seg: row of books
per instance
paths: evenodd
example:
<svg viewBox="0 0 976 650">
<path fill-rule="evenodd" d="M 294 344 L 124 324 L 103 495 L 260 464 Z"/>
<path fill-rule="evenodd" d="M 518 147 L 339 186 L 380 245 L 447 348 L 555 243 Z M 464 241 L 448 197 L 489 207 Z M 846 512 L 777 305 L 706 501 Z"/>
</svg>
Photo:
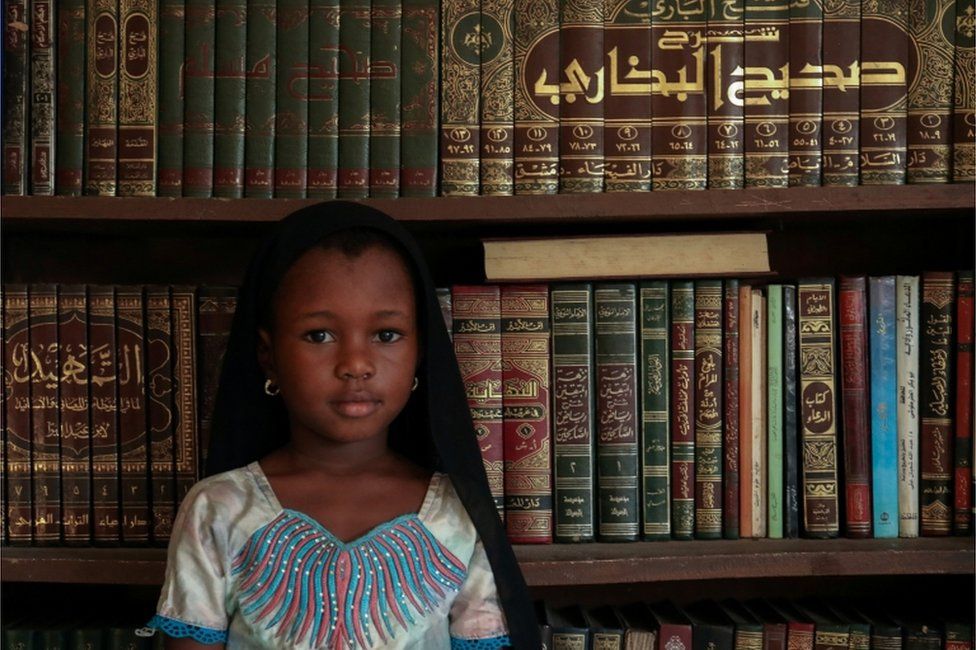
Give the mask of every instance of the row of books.
<svg viewBox="0 0 976 650">
<path fill-rule="evenodd" d="M 12 0 L 4 5 L 3 191 L 7 194 L 64 194 L 330 198 L 509 194 L 950 182 L 975 180 L 976 97 L 973 0 L 841 0 L 831 3 L 742 0 L 714 3 L 669 0 L 632 6 L 626 1 L 582 0 L 578 3 L 449 0 L 100 0 Z"/>
<path fill-rule="evenodd" d="M 21 620 L 7 620 L 2 629 L 3 647 L 9 650 L 163 650 L 166 636 L 162 632 L 147 637 L 143 628 L 136 624 L 108 623 L 95 620 L 71 622 L 58 622 L 42 619 L 25 617 Z"/>
</svg>

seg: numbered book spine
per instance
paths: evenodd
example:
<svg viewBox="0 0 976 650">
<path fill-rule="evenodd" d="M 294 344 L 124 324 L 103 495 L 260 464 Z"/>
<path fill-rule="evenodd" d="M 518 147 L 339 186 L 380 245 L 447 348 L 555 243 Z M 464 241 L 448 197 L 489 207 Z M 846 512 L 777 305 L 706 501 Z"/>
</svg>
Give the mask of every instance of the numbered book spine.
<svg viewBox="0 0 976 650">
<path fill-rule="evenodd" d="M 544 72 L 547 78 L 556 79 L 559 74 L 560 30 L 559 26 L 560 4 L 557 0 L 515 0 L 514 64 L 517 83 L 514 92 L 514 189 L 516 194 L 554 194 L 558 192 L 559 132 L 560 100 L 558 85 L 550 84 L 545 94 L 539 94 L 527 80 L 538 79 Z"/>
<path fill-rule="evenodd" d="M 374 0 L 372 5 L 370 87 L 370 196 L 376 198 L 394 198 L 399 196 L 400 167 L 401 103 L 401 91 L 402 11 L 400 2 L 393 0 Z"/>
<path fill-rule="evenodd" d="M 907 179 L 909 183 L 947 183 L 950 178 L 950 124 L 953 96 L 953 68 L 955 33 L 955 0 L 909 0 L 909 33 L 915 56 L 910 59 L 908 98 L 908 152 Z"/>
<path fill-rule="evenodd" d="M 907 133 L 909 38 L 909 0 L 868 0 L 862 3 L 861 122 L 861 185 L 887 185 L 904 184 L 906 180 L 907 152 Z"/>
<path fill-rule="evenodd" d="M 739 453 L 740 437 L 739 416 L 739 385 L 740 361 L 739 352 L 740 338 L 739 315 L 739 280 L 729 279 L 724 282 L 723 315 L 723 451 L 723 501 L 722 505 L 723 537 L 727 539 L 739 539 L 739 484 L 740 476 Z"/>
<path fill-rule="evenodd" d="M 954 64 L 954 99 L 952 116 L 953 128 L 953 157 L 952 166 L 954 182 L 973 182 L 976 178 L 976 38 L 976 11 L 973 0 L 956 0 Z"/>
<path fill-rule="evenodd" d="M 199 420 L 201 467 L 205 467 L 206 457 L 209 444 L 213 411 L 224 357 L 237 302 L 237 290 L 233 287 L 200 287 L 197 292 L 199 369 L 200 396 L 199 403 Z"/>
<path fill-rule="evenodd" d="M 439 141 L 438 120 L 438 83 L 440 68 L 438 41 L 440 26 L 439 4 L 430 0 L 405 0 L 402 4 L 403 20 L 401 82 L 401 144 L 400 193 L 404 197 L 435 196 L 437 191 L 438 145 Z"/>
<path fill-rule="evenodd" d="M 897 425 L 898 429 L 899 509 L 899 536 L 907 538 L 919 537 L 919 406 L 920 390 L 919 359 L 919 276 L 897 276 L 896 283 L 896 340 L 898 387 Z"/>
<path fill-rule="evenodd" d="M 671 432 L 671 469 L 672 537 L 679 539 L 691 539 L 694 534 L 695 480 L 695 457 L 694 418 L 695 388 L 694 283 L 690 281 L 671 281 Z"/>
<path fill-rule="evenodd" d="M 604 102 L 605 95 L 604 0 L 565 1 L 560 3 L 559 64 L 550 77 L 547 70 L 544 92 L 557 94 L 559 101 L 559 193 L 603 192 L 604 187 Z"/>
<path fill-rule="evenodd" d="M 309 198 L 334 199 L 337 191 L 338 149 L 338 80 L 334 73 L 338 68 L 340 6 L 338 0 L 309 0 L 309 67 L 310 75 L 308 81 L 308 155 L 307 194 Z M 406 72 L 401 66 L 400 73 Z"/>
<path fill-rule="evenodd" d="M 767 188 L 787 187 L 789 172 L 788 160 L 790 132 L 789 72 L 790 52 L 790 3 L 786 0 L 745 0 L 745 22 L 744 67 L 738 76 L 733 73 L 733 78 L 741 85 L 745 106 L 745 187 Z"/>
<path fill-rule="evenodd" d="M 823 39 L 823 67 L 828 70 L 835 70 L 836 74 L 823 74 L 823 185 L 853 186 L 858 184 L 859 172 L 860 50 L 861 0 L 844 0 L 836 3 L 829 3 L 824 6 Z"/>
<path fill-rule="evenodd" d="M 123 543 L 129 545 L 143 545 L 149 543 L 151 519 L 149 507 L 149 441 L 147 432 L 145 333 L 144 302 L 142 288 L 138 286 L 118 286 L 116 293 L 116 343 L 120 476 L 122 524 L 121 536 Z"/>
<path fill-rule="evenodd" d="M 61 541 L 62 512 L 60 502 L 61 497 L 59 419 L 59 389 L 60 363 L 58 343 L 57 288 L 54 284 L 37 284 L 29 286 L 30 376 L 33 512 L 33 537 L 35 545 L 58 545 Z"/>
<path fill-rule="evenodd" d="M 727 3 L 707 3 L 707 61 L 706 65 L 708 154 L 707 183 L 709 189 L 741 189 L 744 185 L 744 99 L 730 92 L 733 82 L 733 73 L 743 65 L 744 39 L 744 0 L 733 0 Z"/>
<path fill-rule="evenodd" d="M 86 14 L 84 0 L 72 0 L 58 3 L 57 19 L 58 23 L 57 74 L 58 84 L 56 98 L 57 125 L 55 175 L 55 190 L 58 195 L 80 196 L 83 190 L 84 149 L 85 82 Z"/>
<path fill-rule="evenodd" d="M 954 483 L 954 514 L 953 529 L 955 534 L 968 535 L 972 528 L 972 494 L 971 489 L 972 475 L 973 437 L 973 398 L 974 280 L 972 271 L 958 273 L 957 323 L 956 382 L 956 428 L 954 456 L 955 460 Z"/>
<path fill-rule="evenodd" d="M 512 543 L 550 543 L 552 539 L 552 520 L 549 397 L 550 317 L 548 287 L 544 285 L 506 285 L 501 288 L 503 411 L 503 423 L 505 458 L 504 467 L 506 523 L 509 538 Z"/>
<path fill-rule="evenodd" d="M 783 288 L 784 336 L 783 348 L 784 364 L 784 431 L 783 438 L 784 492 L 784 533 L 787 538 L 798 538 L 800 533 L 799 519 L 800 497 L 799 474 L 799 430 L 797 400 L 797 307 L 796 288 L 788 285 Z"/>
<path fill-rule="evenodd" d="M 552 422 L 554 455 L 555 541 L 568 543 L 594 541 L 594 514 L 595 464 L 594 369 L 593 365 L 594 327 L 593 289 L 591 284 L 559 284 L 553 286 L 551 292 L 552 318 L 553 404 Z"/>
<path fill-rule="evenodd" d="M 29 83 L 28 63 L 29 39 L 28 31 L 21 28 L 29 23 L 27 0 L 10 0 L 4 3 L 3 12 L 4 17 L 3 30 L 4 36 L 3 55 L 4 59 L 3 72 L 3 169 L 2 190 L 4 195 L 23 195 L 27 193 L 27 170 L 29 159 L 27 150 Z"/>
<path fill-rule="evenodd" d="M 872 466 L 871 473 L 873 526 L 873 537 L 878 538 L 897 538 L 899 525 L 897 446 L 897 400 L 895 334 L 895 276 L 871 277 L 869 283 L 870 308 L 869 319 L 871 333 L 870 341 L 871 456 Z"/>
<path fill-rule="evenodd" d="M 89 351 L 86 289 L 84 285 L 61 285 L 58 303 L 58 333 L 61 361 L 60 388 L 59 392 L 62 490 L 64 541 L 65 545 L 90 545 L 92 537 L 90 506 L 91 502 L 90 453 L 91 436 L 89 429 Z"/>
<path fill-rule="evenodd" d="M 784 536 L 783 497 L 783 440 L 784 436 L 783 425 L 784 402 L 783 359 L 783 284 L 772 284 L 767 287 L 767 336 L 766 340 L 767 360 L 767 530 L 769 538 L 779 539 Z"/>
<path fill-rule="evenodd" d="M 4 453 L 6 464 L 6 500 L 2 505 L 8 529 L 8 543 L 13 546 L 29 546 L 32 540 L 31 437 L 31 380 L 29 302 L 27 285 L 9 284 L 3 287 L 4 367 L 5 448 Z"/>
<path fill-rule="evenodd" d="M 636 286 L 628 283 L 594 285 L 597 443 L 598 534 L 600 541 L 635 541 L 639 538 L 640 502 L 638 485 L 639 459 L 637 340 L 637 309 Z"/>
<path fill-rule="evenodd" d="M 119 196 L 156 196 L 156 172 L 157 152 L 156 141 L 157 125 L 158 25 L 157 4 L 156 0 L 120 0 L 120 59 L 119 102 L 118 191 Z"/>
<path fill-rule="evenodd" d="M 176 489 L 174 498 L 176 509 L 191 487 L 199 479 L 199 437 L 197 429 L 197 399 L 196 298 L 194 288 L 185 286 L 173 286 L 171 290 L 171 318 L 172 330 L 174 429 L 173 437 L 174 441 Z"/>
<path fill-rule="evenodd" d="M 35 195 L 53 195 L 55 184 L 55 160 L 56 102 L 55 98 L 56 82 L 55 42 L 56 38 L 56 4 L 51 0 L 31 0 L 29 26 L 31 38 L 30 43 L 30 171 L 30 194 Z"/>
<path fill-rule="evenodd" d="M 481 86 L 480 123 L 480 182 L 482 195 L 512 195 L 514 191 L 514 33 L 514 0 L 482 0 L 481 6 L 480 53 L 480 82 Z"/>
<path fill-rule="evenodd" d="M 247 0 L 247 20 L 245 102 L 246 109 L 245 124 L 245 196 L 249 198 L 272 198 L 274 190 L 277 67 L 276 18 L 277 3 L 273 0 Z"/>
<path fill-rule="evenodd" d="M 116 0 L 94 0 L 88 5 L 87 58 L 87 84 L 86 139 L 87 155 L 85 189 L 86 194 L 106 196 L 115 196 L 117 187 L 117 141 L 118 41 L 119 37 L 118 20 L 118 6 Z"/>
<path fill-rule="evenodd" d="M 839 521 L 837 447 L 835 356 L 836 317 L 834 311 L 834 279 L 808 279 L 798 282 L 798 315 L 799 331 L 801 428 L 803 504 L 803 528 L 808 537 L 837 537 L 839 533 Z"/>
<path fill-rule="evenodd" d="M 370 89 L 369 66 L 371 58 L 371 5 L 370 0 L 340 0 L 340 47 L 347 55 L 339 57 L 339 98 L 338 131 L 339 135 L 337 193 L 340 198 L 365 198 L 369 193 L 369 174 L 370 166 L 369 135 Z"/>
<path fill-rule="evenodd" d="M 441 96 L 440 195 L 478 195 L 480 187 L 480 47 L 480 3 L 474 0 L 445 0 L 441 5 Z"/>
<path fill-rule="evenodd" d="M 308 103 L 309 11 L 309 0 L 279 0 L 276 8 L 277 26 L 277 62 L 278 68 L 277 83 L 274 170 L 274 194 L 276 198 L 305 198 L 307 185 L 308 123 Z M 368 88 L 368 64 L 356 72 L 364 78 Z M 369 57 L 368 32 L 365 56 Z M 363 114 L 368 115 L 368 93 L 367 89 L 367 103 Z"/>
<path fill-rule="evenodd" d="M 89 356 L 92 486 L 93 543 L 103 547 L 120 543 L 119 440 L 117 397 L 118 377 L 114 289 L 110 286 L 90 286 L 88 291 L 89 335 Z"/>
<path fill-rule="evenodd" d="M 822 58 L 823 4 L 818 2 L 791 3 L 789 11 L 789 54 L 790 66 L 789 95 L 789 183 L 791 187 L 821 185 L 822 163 L 822 99 L 823 95 Z"/>
<path fill-rule="evenodd" d="M 723 396 L 722 365 L 722 322 L 723 294 L 721 280 L 700 280 L 695 282 L 695 439 L 695 537 L 702 539 L 720 539 L 722 535 L 722 471 L 723 467 L 722 444 Z"/>
<path fill-rule="evenodd" d="M 168 287 L 148 287 L 146 291 L 146 332 L 145 336 L 147 384 L 147 405 L 149 434 L 151 505 L 152 520 L 151 527 L 152 540 L 157 545 L 163 545 L 169 540 L 175 515 L 174 493 L 173 412 L 172 333 L 170 315 L 170 299 Z"/>
<path fill-rule="evenodd" d="M 158 137 L 158 162 L 157 191 L 159 196 L 180 197 L 183 191 L 184 84 L 185 80 L 185 27 L 186 13 L 184 0 L 159 0 L 159 60 L 158 117 L 157 127 Z"/>
<path fill-rule="evenodd" d="M 214 197 L 242 198 L 244 189 L 244 172 L 246 69 L 247 0 L 217 0 L 216 9 L 214 140 Z"/>
<path fill-rule="evenodd" d="M 215 80 L 214 76 L 215 4 L 215 0 L 186 0 L 185 13 L 184 106 L 183 196 L 209 198 L 213 193 Z"/>
<path fill-rule="evenodd" d="M 644 515 L 643 520 L 643 539 L 670 539 L 671 533 L 669 441 L 670 437 L 670 410 L 669 406 L 670 372 L 669 356 L 670 296 L 668 282 L 663 280 L 646 280 L 639 285 L 640 296 L 641 344 L 640 360 L 642 427 L 641 441 L 643 452 L 642 462 Z"/>
</svg>

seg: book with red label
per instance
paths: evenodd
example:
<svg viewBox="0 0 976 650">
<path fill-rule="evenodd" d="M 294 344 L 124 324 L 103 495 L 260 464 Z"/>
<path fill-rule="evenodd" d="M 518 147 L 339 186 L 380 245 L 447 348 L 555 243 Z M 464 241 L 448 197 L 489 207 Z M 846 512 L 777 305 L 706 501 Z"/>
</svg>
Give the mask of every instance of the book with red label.
<svg viewBox="0 0 976 650">
<path fill-rule="evenodd" d="M 909 33 L 914 56 L 909 57 L 908 82 L 908 117 L 907 140 L 908 152 L 907 177 L 908 183 L 948 183 L 951 176 L 951 123 L 953 99 L 953 68 L 955 33 L 955 0 L 912 0 L 909 4 Z"/>
<path fill-rule="evenodd" d="M 560 49 L 560 3 L 555 0 L 515 0 L 515 47 L 514 60 L 516 80 L 514 99 L 514 169 L 516 194 L 554 194 L 558 192 L 559 135 L 560 94 L 552 87 L 547 95 L 539 96 L 531 85 L 523 82 L 528 79 L 537 79 L 544 70 L 547 75 L 554 74 L 559 65 Z"/>
<path fill-rule="evenodd" d="M 722 452 L 723 396 L 722 356 L 723 293 L 721 280 L 697 280 L 695 284 L 695 402 L 695 537 L 702 539 L 718 539 L 722 537 L 722 507 L 723 503 L 722 482 L 723 457 Z"/>
<path fill-rule="evenodd" d="M 582 0 L 578 2 L 560 2 L 559 61 L 558 66 L 546 66 L 546 76 L 551 86 L 547 93 L 553 93 L 559 104 L 559 193 L 581 193 L 602 192 L 604 188 L 604 103 L 605 91 L 604 0 Z M 570 76 L 564 92 L 563 78 Z"/>
<path fill-rule="evenodd" d="M 206 455 L 209 444 L 213 411 L 224 357 L 237 302 L 237 289 L 233 287 L 210 287 L 202 286 L 197 289 L 199 372 L 200 391 L 199 406 L 199 419 L 201 467 L 205 467 Z"/>
<path fill-rule="evenodd" d="M 370 77 L 367 71 L 372 60 L 371 49 L 371 0 L 347 0 L 340 3 L 340 51 L 354 54 L 338 57 L 339 76 L 338 121 L 338 149 L 337 194 L 340 198 L 364 198 L 369 195 L 370 153 L 369 143 L 370 123 Z M 278 74 L 287 75 L 287 71 L 283 66 Z M 279 40 L 282 35 L 279 22 Z M 283 45 L 279 41 L 279 52 Z"/>
<path fill-rule="evenodd" d="M 867 299 L 866 279 L 862 277 L 844 277 L 839 282 L 839 312 L 842 400 L 845 471 L 845 532 L 848 537 L 871 537 L 872 508 L 871 479 L 871 410 L 868 356 Z"/>
<path fill-rule="evenodd" d="M 307 194 L 309 198 L 335 198 L 337 190 L 338 141 L 338 79 L 331 75 L 316 75 L 308 80 L 308 161 Z M 337 70 L 339 49 L 339 18 L 340 4 L 338 0 L 309 0 L 309 42 L 316 45 L 309 50 L 309 67 L 313 70 Z"/>
<path fill-rule="evenodd" d="M 822 127 L 823 185 L 857 186 L 859 179 L 860 56 L 861 33 L 861 0 L 842 0 L 837 2 L 825 4 L 823 26 L 823 68 L 840 71 L 840 74 L 823 74 L 823 122 Z"/>
<path fill-rule="evenodd" d="M 401 138 L 400 195 L 405 196 L 435 196 L 437 191 L 438 143 L 438 95 L 439 63 L 438 40 L 440 25 L 439 5 L 433 0 L 405 0 L 402 4 L 403 26 L 401 81 Z"/>
<path fill-rule="evenodd" d="M 116 292 L 116 353 L 118 410 L 121 505 L 121 539 L 125 545 L 140 545 L 149 543 L 151 525 L 149 471 L 149 441 L 147 428 L 145 334 L 144 302 L 142 286 L 118 286 Z"/>
<path fill-rule="evenodd" d="M 117 187 L 117 147 L 118 131 L 117 127 L 118 55 L 118 8 L 116 0 L 94 0 L 88 5 L 87 58 L 86 164 L 85 183 L 85 194 L 115 196 Z"/>
<path fill-rule="evenodd" d="M 90 515 L 91 492 L 90 473 L 91 468 L 89 418 L 90 407 L 89 394 L 89 358 L 87 301 L 85 285 L 61 285 L 58 303 L 58 334 L 61 370 L 59 391 L 62 493 L 64 541 L 65 545 L 89 545 L 93 536 Z"/>
<path fill-rule="evenodd" d="M 369 126 L 369 194 L 375 198 L 396 198 L 399 194 L 400 172 L 401 128 L 402 20 L 401 2 L 397 0 L 372 0 L 371 13 L 370 117 Z"/>
<path fill-rule="evenodd" d="M 93 544 L 102 546 L 117 545 L 120 541 L 120 476 L 117 396 L 118 376 L 116 333 L 115 295 L 113 287 L 93 285 L 88 287 L 90 408 L 91 440 Z"/>
<path fill-rule="evenodd" d="M 729 98 L 726 93 L 735 70 L 743 65 L 744 35 L 744 0 L 733 0 L 726 3 L 707 3 L 707 33 L 708 51 L 706 72 L 707 94 L 708 163 L 707 176 L 709 189 L 741 189 L 744 184 L 744 107 L 740 97 Z"/>
<path fill-rule="evenodd" d="M 35 545 L 58 545 L 61 541 L 62 512 L 60 503 L 61 495 L 59 421 L 59 389 L 60 363 L 58 345 L 57 286 L 52 284 L 32 284 L 29 288 L 31 439 L 33 506 L 33 536 Z"/>
<path fill-rule="evenodd" d="M 214 197 L 242 198 L 244 189 L 245 106 L 246 90 L 246 34 L 248 11 L 246 0 L 216 0 L 215 50 L 214 167 Z"/>
<path fill-rule="evenodd" d="M 4 347 L 3 367 L 5 424 L 4 453 L 6 464 L 6 499 L 2 505 L 8 529 L 7 542 L 13 546 L 28 546 L 32 540 L 31 438 L 30 333 L 27 286 L 22 284 L 9 284 L 4 286 L 3 305 Z"/>
<path fill-rule="evenodd" d="M 157 48 L 158 21 L 156 0 L 120 0 L 120 30 L 121 46 L 120 53 L 118 177 L 118 195 L 123 196 L 154 196 L 156 192 L 157 132 Z"/>
<path fill-rule="evenodd" d="M 727 539 L 739 539 L 739 532 L 740 467 L 739 462 L 740 429 L 739 420 L 740 334 L 739 321 L 739 281 L 734 278 L 724 281 L 723 316 L 723 399 L 722 445 L 723 451 L 723 496 L 722 503 L 723 537 Z"/>
<path fill-rule="evenodd" d="M 27 150 L 29 87 L 28 62 L 28 32 L 20 27 L 27 24 L 27 0 L 11 0 L 3 4 L 3 33 L 4 37 L 3 52 L 3 122 L 2 129 L 3 167 L 2 190 L 4 195 L 23 195 L 27 193 L 27 169 L 29 157 Z"/>
<path fill-rule="evenodd" d="M 174 412 L 173 417 L 173 439 L 176 486 L 174 500 L 177 509 L 191 487 L 199 478 L 200 469 L 197 406 L 197 348 L 196 299 L 194 287 L 186 286 L 172 286 L 170 300 L 172 335 L 171 349 L 172 357 L 173 397 Z"/>
<path fill-rule="evenodd" d="M 550 355 L 549 290 L 547 285 L 506 285 L 501 287 L 503 423 L 504 439 L 505 522 L 511 543 L 552 543 L 551 439 L 549 408 L 550 387 L 549 370 Z"/>
<path fill-rule="evenodd" d="M 165 545 L 170 536 L 175 516 L 174 491 L 175 487 L 173 445 L 174 421 L 173 414 L 172 337 L 170 314 L 170 299 L 168 287 L 152 286 L 145 290 L 145 333 L 147 388 L 147 408 L 150 462 L 151 538 L 156 545 Z"/>
<path fill-rule="evenodd" d="M 309 54 L 309 0 L 278 0 L 276 10 L 277 25 L 276 52 L 278 71 L 276 104 L 274 194 L 275 198 L 305 198 L 307 188 L 308 138 L 308 79 L 296 82 L 300 78 L 302 69 L 307 70 Z M 367 26 L 366 39 L 367 46 L 364 51 L 356 47 L 351 51 L 359 55 L 369 57 Z M 368 70 L 358 70 L 363 79 L 356 79 L 366 84 L 366 96 L 368 97 Z M 340 57 L 340 66 L 349 58 Z M 365 126 L 368 134 L 368 121 Z"/>
<path fill-rule="evenodd" d="M 514 134 L 514 91 L 515 81 L 513 60 L 514 56 L 514 0 L 481 0 L 481 22 L 479 35 L 482 40 L 480 51 L 480 160 L 480 194 L 485 195 L 512 195 L 514 191 L 514 158 L 513 154 Z"/>
<path fill-rule="evenodd" d="M 672 537 L 678 539 L 692 539 L 694 535 L 695 497 L 695 448 L 694 425 L 695 381 L 694 282 L 681 280 L 671 282 L 671 450 Z"/>
<path fill-rule="evenodd" d="M 955 464 L 954 479 L 954 511 L 953 532 L 959 535 L 968 535 L 972 529 L 972 511 L 973 499 L 971 489 L 972 478 L 973 432 L 973 382 L 974 306 L 974 276 L 972 271 L 958 273 L 958 293 L 956 309 L 957 342 L 956 361 Z"/>
<path fill-rule="evenodd" d="M 30 162 L 29 187 L 31 195 L 53 195 L 55 186 L 56 76 L 55 45 L 57 35 L 55 11 L 57 5 L 51 0 L 31 0 L 29 21 L 30 37 L 30 100 L 29 104 L 30 136 Z"/>
<path fill-rule="evenodd" d="M 209 198 L 213 191 L 214 149 L 214 107 L 215 77 L 214 72 L 215 54 L 214 50 L 216 9 L 214 0 L 186 0 L 185 13 L 184 106 L 183 196 Z"/>
<path fill-rule="evenodd" d="M 71 0 L 58 3 L 57 16 L 58 29 L 56 114 L 57 120 L 55 167 L 55 190 L 58 195 L 80 196 L 83 190 L 85 89 L 85 73 L 86 23 L 85 0 Z"/>
<path fill-rule="evenodd" d="M 157 125 L 158 141 L 157 164 L 157 196 L 182 197 L 183 181 L 183 169 L 184 97 L 183 93 L 185 45 L 185 0 L 159 0 L 159 46 L 158 59 L 159 63 L 158 116 Z"/>
</svg>

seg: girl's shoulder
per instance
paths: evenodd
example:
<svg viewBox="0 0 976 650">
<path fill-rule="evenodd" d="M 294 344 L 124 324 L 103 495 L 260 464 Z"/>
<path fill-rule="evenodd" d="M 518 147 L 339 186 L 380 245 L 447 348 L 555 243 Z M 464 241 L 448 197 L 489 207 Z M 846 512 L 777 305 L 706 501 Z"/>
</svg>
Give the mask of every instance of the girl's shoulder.
<svg viewBox="0 0 976 650">
<path fill-rule="evenodd" d="M 273 514 L 267 495 L 255 475 L 253 464 L 210 476 L 200 480 L 190 488 L 180 507 L 180 512 L 186 517 L 195 519 L 206 518 L 212 521 L 219 520 L 230 522 L 239 521 L 244 517 L 261 519 Z"/>
<path fill-rule="evenodd" d="M 449 546 L 462 552 L 473 550 L 478 538 L 477 531 L 448 474 L 436 471 L 431 480 L 431 486 L 424 504 L 421 509 L 420 518 L 428 529 Z"/>
</svg>

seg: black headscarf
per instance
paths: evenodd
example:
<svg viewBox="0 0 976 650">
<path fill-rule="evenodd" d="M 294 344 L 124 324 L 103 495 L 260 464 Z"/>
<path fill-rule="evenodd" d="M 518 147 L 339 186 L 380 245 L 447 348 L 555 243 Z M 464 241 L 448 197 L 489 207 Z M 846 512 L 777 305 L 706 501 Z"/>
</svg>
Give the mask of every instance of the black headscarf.
<svg viewBox="0 0 976 650">
<path fill-rule="evenodd" d="M 353 228 L 368 228 L 384 233 L 398 244 L 411 269 L 417 296 L 417 314 L 422 346 L 418 388 L 390 427 L 389 445 L 422 466 L 448 474 L 483 543 L 492 569 L 514 648 L 536 650 L 541 644 L 527 589 L 489 491 L 487 479 L 455 355 L 443 321 L 432 280 L 420 250 L 413 238 L 400 224 L 379 210 L 357 203 L 334 201 L 302 208 L 282 220 L 251 261 L 240 291 L 216 398 L 206 473 L 210 475 L 243 466 L 261 458 L 288 441 L 288 420 L 280 399 L 270 399 L 264 392 L 265 376 L 257 361 L 259 317 L 262 306 L 268 305 L 285 272 L 300 256 L 330 234 Z"/>
</svg>

